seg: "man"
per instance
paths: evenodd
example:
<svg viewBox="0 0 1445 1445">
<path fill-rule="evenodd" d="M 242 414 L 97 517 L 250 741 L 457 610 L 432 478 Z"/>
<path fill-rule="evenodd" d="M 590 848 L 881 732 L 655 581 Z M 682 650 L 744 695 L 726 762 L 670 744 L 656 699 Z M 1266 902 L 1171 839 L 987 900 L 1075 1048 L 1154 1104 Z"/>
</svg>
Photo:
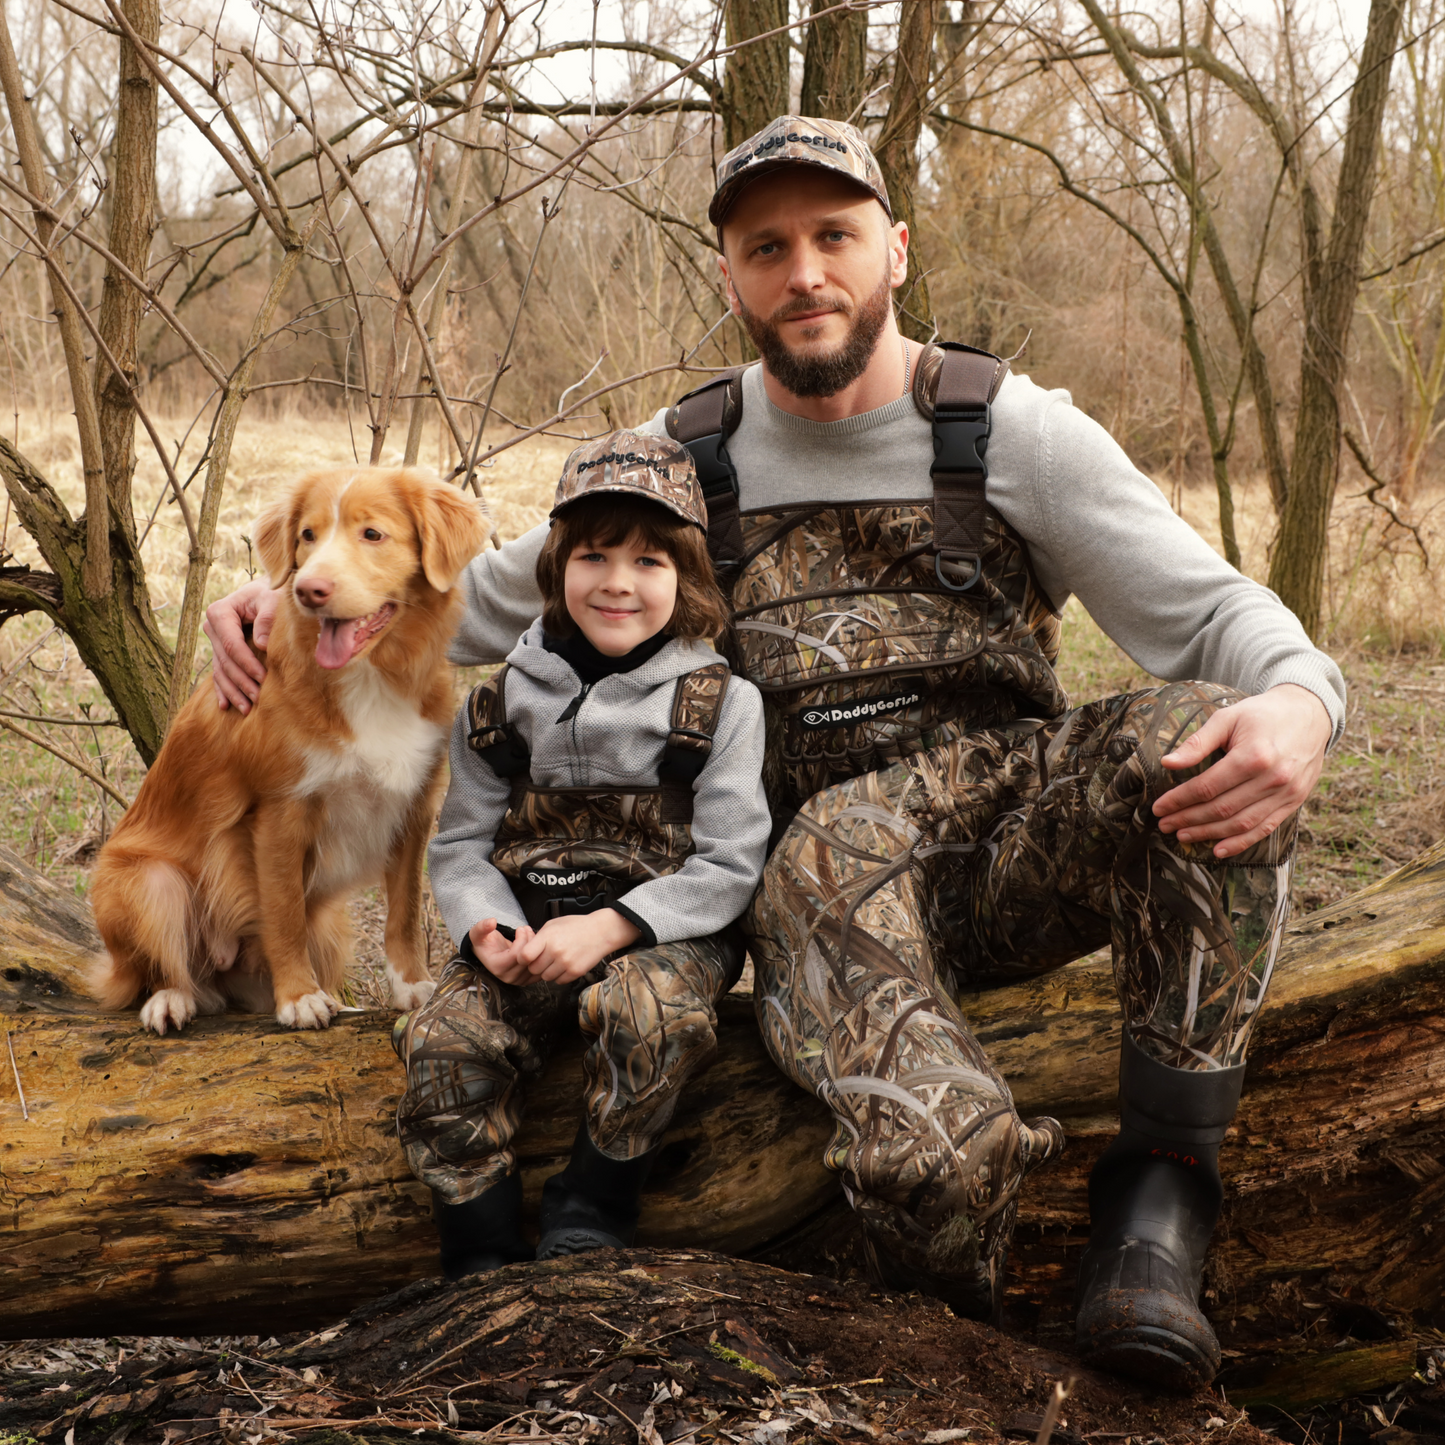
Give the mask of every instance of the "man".
<svg viewBox="0 0 1445 1445">
<path fill-rule="evenodd" d="M 783 116 L 722 159 L 712 204 L 727 295 L 762 356 L 703 423 L 697 398 L 658 416 L 716 477 L 736 468 L 737 500 L 715 486 L 708 505 L 734 609 L 734 663 L 769 700 L 769 788 L 777 840 L 748 920 L 760 1024 L 778 1065 L 830 1105 L 839 1126 L 826 1157 L 860 1216 L 881 1279 L 934 1293 L 978 1318 L 996 1309 L 1021 1178 L 1063 1145 L 1055 1120 L 1023 1121 L 955 1004 L 957 990 L 1047 971 L 1111 941 L 1125 1020 L 1120 1079 L 1121 1129 L 1090 1177 L 1091 1239 L 1080 1270 L 1079 1347 L 1088 1361 L 1179 1389 L 1207 1384 L 1220 1363 L 1217 1341 L 1196 1304 L 1203 1258 L 1223 1196 L 1216 1155 L 1239 1098 L 1245 1050 L 1286 916 L 1295 817 L 1343 720 L 1343 679 L 1275 597 L 1225 564 L 1170 508 L 1103 430 L 1069 404 L 993 360 L 904 341 L 889 300 L 906 273 L 907 228 L 893 219 L 877 165 L 858 131 L 841 123 Z M 539 610 L 533 567 L 545 528 L 473 563 L 456 661 L 498 661 Z M 1054 675 L 1059 610 L 1071 592 L 1134 659 L 1171 684 L 1070 709 Z M 242 616 L 265 638 L 270 603 L 255 583 L 209 611 L 221 705 L 248 706 L 264 672 L 240 639 Z"/>
</svg>

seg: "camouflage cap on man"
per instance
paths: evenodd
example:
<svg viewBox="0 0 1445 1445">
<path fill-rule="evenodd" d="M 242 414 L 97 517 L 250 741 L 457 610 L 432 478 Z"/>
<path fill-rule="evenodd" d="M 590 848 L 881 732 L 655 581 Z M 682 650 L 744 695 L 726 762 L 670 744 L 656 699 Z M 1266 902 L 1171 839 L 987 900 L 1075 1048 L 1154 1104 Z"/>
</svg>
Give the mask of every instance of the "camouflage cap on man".
<svg viewBox="0 0 1445 1445">
<path fill-rule="evenodd" d="M 685 447 L 670 438 L 626 430 L 619 430 L 581 445 L 568 456 L 558 485 L 551 516 L 555 518 L 562 509 L 585 496 L 603 492 L 634 494 L 658 502 L 680 517 L 707 531 L 707 512 L 691 456 Z"/>
<path fill-rule="evenodd" d="M 892 212 L 881 170 L 860 130 L 846 122 L 808 117 L 780 116 L 724 156 L 717 167 L 717 186 L 709 206 L 708 217 L 713 226 L 720 226 L 741 190 L 756 179 L 786 165 L 807 165 L 836 172 L 873 194 L 893 220 Z"/>
</svg>

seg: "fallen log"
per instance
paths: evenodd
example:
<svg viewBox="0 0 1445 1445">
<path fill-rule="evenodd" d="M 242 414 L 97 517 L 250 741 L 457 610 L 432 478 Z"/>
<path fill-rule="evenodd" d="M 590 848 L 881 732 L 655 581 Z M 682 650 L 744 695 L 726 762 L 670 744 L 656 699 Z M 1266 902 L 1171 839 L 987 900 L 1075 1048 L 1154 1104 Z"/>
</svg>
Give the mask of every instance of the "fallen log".
<svg viewBox="0 0 1445 1445">
<path fill-rule="evenodd" d="M 30 1118 L 24 1120 L 6 1057 L 0 1065 L 0 1337 L 205 1330 L 274 1332 L 322 1324 L 436 1267 L 427 1198 L 405 1169 L 390 1125 L 401 1081 L 385 1014 L 346 1013 L 324 1034 L 281 1033 L 269 1019 L 208 1019 L 164 1040 L 142 1033 L 133 1017 L 88 1013 L 75 972 L 89 940 L 52 942 L 47 958 L 11 964 L 12 894 L 0 888 L 0 1027 L 10 1036 Z M 1332 1346 L 1356 1314 L 1398 1329 L 1397 1317 L 1429 1318 L 1445 1280 L 1445 1230 L 1435 1228 L 1445 1170 L 1445 844 L 1385 880 L 1292 926 L 1255 1044 L 1244 1104 L 1223 1155 L 1232 1194 L 1208 1271 L 1209 1306 L 1227 1349 L 1257 1349 L 1288 1336 Z M 639 1241 L 655 1247 L 699 1246 L 807 1266 L 846 1256 L 848 1224 L 833 1181 L 818 1163 L 830 1127 L 819 1105 L 783 1080 L 761 1051 L 746 1000 L 729 999 L 721 1015 L 721 1057 L 680 1107 L 646 1201 Z M 1085 1223 L 1084 1178 L 1112 1129 L 1118 1025 L 1108 964 L 1085 960 L 1034 983 L 971 996 L 965 1007 L 1027 1112 L 1054 1113 L 1071 1136 L 1064 1160 L 1030 1179 L 1013 1256 L 1009 1322 L 1047 1344 L 1062 1340 Z M 578 1118 L 579 1055 L 561 1054 L 535 1092 L 520 1150 L 529 1200 L 564 1155 Z M 31 874 L 28 919 L 75 910 Z"/>
</svg>

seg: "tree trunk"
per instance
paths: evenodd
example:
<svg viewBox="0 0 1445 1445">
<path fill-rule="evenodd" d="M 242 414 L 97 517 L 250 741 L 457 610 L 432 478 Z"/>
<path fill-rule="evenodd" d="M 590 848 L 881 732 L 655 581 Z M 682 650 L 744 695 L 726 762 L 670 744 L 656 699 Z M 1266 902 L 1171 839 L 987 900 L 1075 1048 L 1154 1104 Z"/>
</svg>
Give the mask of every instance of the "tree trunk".
<svg viewBox="0 0 1445 1445">
<path fill-rule="evenodd" d="M 727 57 L 724 80 L 723 107 L 726 145 L 730 150 L 778 116 L 788 114 L 790 94 L 789 69 L 790 52 L 788 32 L 783 31 L 769 39 L 747 44 L 743 43 L 787 25 L 789 19 L 788 0 L 726 0 L 726 44 L 743 46 Z"/>
<path fill-rule="evenodd" d="M 876 151 L 896 222 L 904 222 L 910 234 L 907 277 L 897 294 L 899 328 L 912 340 L 927 342 L 936 331 L 916 230 L 914 197 L 917 184 L 919 161 L 918 151 L 930 80 L 935 38 L 935 0 L 903 0 L 888 110 Z"/>
<path fill-rule="evenodd" d="M 1288 492 L 1268 584 L 1295 613 L 1311 637 L 1320 637 L 1327 532 L 1339 469 L 1340 441 L 1339 393 L 1345 370 L 1345 357 L 1359 284 L 1361 258 L 1373 197 L 1377 150 L 1388 97 L 1389 78 L 1405 0 L 1372 0 L 1366 37 L 1350 104 L 1330 238 L 1317 281 L 1307 282 L 1300 399 Z"/>
<path fill-rule="evenodd" d="M 133 1015 L 94 1015 L 81 994 L 78 967 L 89 942 L 73 902 L 11 858 L 0 884 L 0 1030 L 9 1032 L 30 1118 L 24 1120 L 7 1058 L 0 1058 L 0 1107 L 5 1143 L 0 1188 L 0 1337 L 205 1330 L 223 1313 L 229 1330 L 272 1329 L 282 1308 L 292 1329 L 320 1325 L 373 1296 L 437 1268 L 427 1191 L 411 1178 L 392 1134 L 402 1074 L 389 1046 L 390 1014 L 345 1013 L 324 1033 L 281 1032 L 269 1018 L 200 1019 L 178 1037 L 143 1034 Z M 1435 1228 L 1445 1175 L 1445 843 L 1402 871 L 1290 929 L 1250 1061 L 1249 1085 L 1222 1159 L 1229 1197 L 1209 1267 L 1207 1304 L 1227 1348 L 1256 1350 L 1317 1327 L 1346 1304 L 1406 1317 L 1435 1308 L 1445 1283 L 1445 1232 Z M 824 1108 L 785 1080 L 764 1055 L 747 1000 L 728 998 L 720 1012 L 719 1060 L 684 1096 L 646 1197 L 639 1242 L 656 1247 L 701 1246 L 827 1270 L 849 1257 L 851 1221 L 821 1157 L 832 1128 Z M 1022 1114 L 1054 1114 L 1070 1135 L 1065 1157 L 1027 1182 L 1011 1265 L 1010 1319 L 1048 1345 L 1068 1333 L 1073 1275 L 1086 1237 L 1085 1178 L 1113 1129 L 1119 1024 L 1109 964 L 1084 960 L 1031 983 L 969 996 L 964 1009 L 1013 1089 Z M 569 1149 L 580 1105 L 580 1046 L 573 1044 L 532 1091 L 519 1150 L 530 1207 Z"/>
<path fill-rule="evenodd" d="M 837 12 L 812 20 L 806 35 L 800 105 L 801 115 L 855 122 L 865 94 L 867 47 L 867 10 Z M 833 7 L 833 0 L 812 0 L 811 13 L 815 16 Z"/>
<path fill-rule="evenodd" d="M 36 468 L 6 440 L 0 437 L 0 473 L 18 521 L 34 541 L 52 574 L 16 575 L 24 569 L 7 569 L 0 577 L 0 615 L 39 610 L 64 629 L 111 702 L 146 764 L 153 761 L 164 738 L 172 659 L 156 625 L 135 540 L 117 527 L 111 534 L 113 588 L 95 600 L 81 583 L 88 553 L 85 522 L 72 519 L 62 500 Z"/>
<path fill-rule="evenodd" d="M 146 277 L 155 222 L 158 85 L 152 72 L 140 62 L 128 37 L 120 36 L 118 110 L 109 177 L 112 209 L 108 249 L 134 276 Z M 98 324 L 101 338 L 124 374 L 117 376 L 101 356 L 96 363 L 95 387 L 107 487 L 113 516 L 131 538 L 135 532 L 131 486 L 136 463 L 134 436 L 136 417 L 130 389 L 137 381 L 137 336 L 145 300 L 110 262 L 106 266 Z M 159 38 L 159 0 L 125 0 L 123 11 L 141 38 L 154 42 Z"/>
</svg>

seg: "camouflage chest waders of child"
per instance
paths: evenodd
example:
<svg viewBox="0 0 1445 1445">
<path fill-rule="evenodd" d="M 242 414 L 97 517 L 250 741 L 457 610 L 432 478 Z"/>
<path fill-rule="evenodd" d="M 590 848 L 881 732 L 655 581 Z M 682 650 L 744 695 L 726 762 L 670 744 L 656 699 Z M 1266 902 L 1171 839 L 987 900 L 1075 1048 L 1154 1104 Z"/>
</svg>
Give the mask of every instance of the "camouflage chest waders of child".
<svg viewBox="0 0 1445 1445">
<path fill-rule="evenodd" d="M 627 950 L 571 984 L 505 985 L 474 960 L 469 946 L 448 964 L 432 998 L 407 1018 L 396 1041 L 409 1081 L 398 1111 L 398 1131 L 416 1176 L 452 1205 L 476 1198 L 513 1171 L 511 1142 L 520 1124 L 525 1082 L 539 1076 L 559 1033 L 575 1019 L 590 1041 L 584 1060 L 586 1130 L 601 1153 L 616 1159 L 640 1159 L 665 1131 L 684 1084 L 716 1053 L 714 1004 L 737 979 L 742 963 L 741 940 L 725 934 Z M 692 782 L 707 761 L 730 673 L 718 662 L 677 679 L 669 737 L 656 786 L 629 789 L 539 788 L 531 782 L 527 746 L 505 716 L 505 665 L 468 698 L 469 746 L 512 785 L 512 796 L 491 855 L 535 929 L 554 916 L 588 913 L 623 899 L 632 886 L 676 872 L 691 853 Z"/>
<path fill-rule="evenodd" d="M 996 1309 L 1022 1177 L 1063 1147 L 1056 1120 L 1023 1120 L 956 1003 L 957 990 L 1030 978 L 1111 943 L 1126 1029 L 1121 1076 L 1124 1131 L 1094 1174 L 1092 1273 L 1114 1311 L 1102 1336 L 1081 1313 L 1081 1343 L 1104 1364 L 1129 1369 L 1141 1354 L 1160 1383 L 1198 1384 L 1218 1367 L 1217 1343 L 1195 1304 L 1203 1254 L 1221 1199 L 1216 1153 L 1237 1102 L 1249 1032 L 1270 975 L 1287 907 L 1294 823 L 1227 864 L 1157 831 L 1150 804 L 1187 775 L 1166 775 L 1159 761 L 1238 693 L 1198 682 L 1155 687 L 1071 710 L 1054 672 L 1060 619 L 1036 582 L 1025 544 L 984 501 L 990 404 L 1008 368 L 995 357 L 952 345 L 925 349 L 912 394 L 934 429 L 933 489 L 916 500 L 740 511 L 725 441 L 741 415 L 742 386 L 725 376 L 688 395 L 668 415 L 668 432 L 691 448 L 708 501 L 710 546 L 734 611 L 733 666 L 764 693 L 768 720 L 767 783 L 780 823 L 747 927 L 760 1025 L 777 1064 L 831 1107 L 837 1127 L 826 1157 L 862 1220 L 882 1280 L 939 1295 L 976 1317 Z"/>
</svg>

